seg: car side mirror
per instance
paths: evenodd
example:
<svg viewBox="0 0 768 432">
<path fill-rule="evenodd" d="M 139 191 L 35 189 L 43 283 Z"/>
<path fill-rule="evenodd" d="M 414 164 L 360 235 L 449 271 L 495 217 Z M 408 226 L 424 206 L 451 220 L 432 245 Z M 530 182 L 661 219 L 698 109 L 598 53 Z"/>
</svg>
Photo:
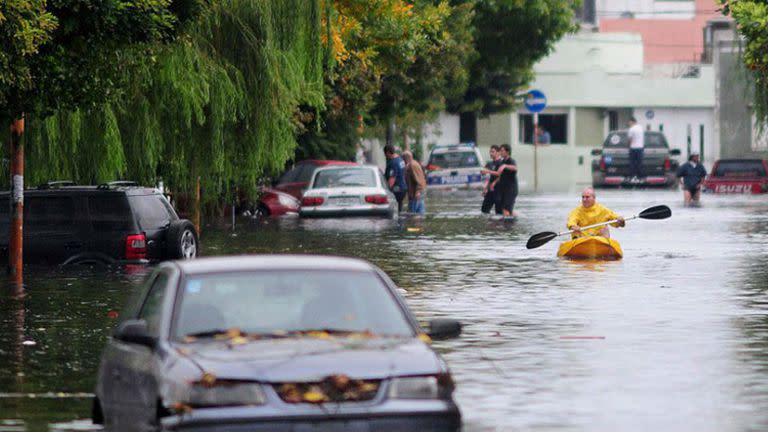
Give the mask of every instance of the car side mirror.
<svg viewBox="0 0 768 432">
<path fill-rule="evenodd" d="M 146 346 L 152 349 L 157 345 L 157 339 L 149 334 L 146 320 L 141 319 L 139 320 L 126 320 L 119 325 L 114 334 L 115 338 L 128 343 L 132 343 Z"/>
<path fill-rule="evenodd" d="M 434 319 L 429 322 L 429 329 L 428 334 L 430 338 L 437 340 L 454 338 L 460 336 L 462 329 L 462 325 L 458 320 L 450 319 Z"/>
<path fill-rule="evenodd" d="M 671 149 L 669 152 L 670 155 L 673 156 L 679 156 L 681 153 L 680 149 Z"/>
<path fill-rule="evenodd" d="M 591 155 L 594 156 L 600 156 L 602 153 L 602 149 L 592 149 L 591 151 Z"/>
</svg>

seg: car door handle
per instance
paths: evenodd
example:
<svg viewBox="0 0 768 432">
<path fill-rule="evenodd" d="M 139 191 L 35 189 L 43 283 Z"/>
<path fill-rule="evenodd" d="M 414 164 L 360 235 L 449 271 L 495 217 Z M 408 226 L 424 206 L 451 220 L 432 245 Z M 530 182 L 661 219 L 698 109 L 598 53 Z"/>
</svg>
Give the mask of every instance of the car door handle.
<svg viewBox="0 0 768 432">
<path fill-rule="evenodd" d="M 64 248 L 69 250 L 70 249 L 79 249 L 83 247 L 83 244 L 79 242 L 68 242 L 64 244 Z"/>
</svg>

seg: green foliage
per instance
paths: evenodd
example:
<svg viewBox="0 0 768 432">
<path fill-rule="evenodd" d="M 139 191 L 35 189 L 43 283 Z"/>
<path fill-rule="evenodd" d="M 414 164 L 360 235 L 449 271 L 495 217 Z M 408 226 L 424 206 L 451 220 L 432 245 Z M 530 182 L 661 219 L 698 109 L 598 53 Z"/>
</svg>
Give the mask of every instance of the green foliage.
<svg viewBox="0 0 768 432">
<path fill-rule="evenodd" d="M 215 1 L 201 10 L 195 22 L 186 27 L 187 31 L 170 44 L 137 46 L 122 53 L 126 75 L 117 89 L 119 97 L 73 111 L 60 110 L 46 119 L 32 118 L 28 123 L 28 179 L 35 182 L 66 178 L 82 183 L 95 183 L 122 178 L 153 184 L 159 175 L 175 192 L 191 192 L 200 176 L 204 192 L 203 201 L 214 201 L 233 192 L 236 186 L 254 191 L 260 176 L 280 171 L 296 149 L 296 133 L 305 127 L 297 114 L 299 105 L 318 111 L 323 105 L 322 80 L 323 49 L 320 40 L 320 1 L 294 0 L 253 1 L 247 0 Z"/>
<path fill-rule="evenodd" d="M 455 3 L 474 3 L 475 14 L 473 19 L 474 45 L 477 55 L 470 69 L 470 85 L 463 97 L 451 100 L 449 109 L 456 112 L 474 112 L 484 115 L 512 110 L 519 102 L 515 95 L 527 86 L 533 78 L 533 65 L 549 53 L 557 41 L 566 33 L 576 29 L 573 14 L 574 0 L 456 0 Z"/>
<path fill-rule="evenodd" d="M 174 37 L 180 21 L 170 8 L 171 0 L 104 0 L 96 2 L 89 0 L 15 0 L 0 2 L 0 35 L 4 47 L 11 47 L 0 55 L 0 82 L 7 85 L 0 86 L 0 118 L 12 118 L 22 113 L 47 115 L 55 110 L 94 106 L 113 96 L 131 62 L 126 60 L 124 51 L 137 44 L 164 41 Z"/>
<path fill-rule="evenodd" d="M 743 48 L 743 60 L 745 65 L 752 73 L 754 80 L 754 114 L 763 127 L 768 123 L 768 5 L 763 1 L 748 0 L 730 1 L 718 0 L 725 15 L 731 15 L 736 22 L 738 31 L 743 35 L 745 44 Z"/>
<path fill-rule="evenodd" d="M 443 108 L 446 97 L 457 97 L 463 93 L 468 82 L 467 63 L 472 53 L 471 30 L 472 8 L 470 4 L 453 6 L 446 1 L 417 0 L 412 4 L 399 0 L 336 0 L 330 21 L 335 23 L 334 44 L 336 63 L 326 71 L 326 101 L 327 111 L 323 112 L 316 127 L 309 128 L 302 137 L 296 158 L 332 157 L 338 159 L 351 159 L 365 127 L 378 131 L 394 117 L 399 125 L 404 121 L 409 131 L 420 130 L 419 125 L 410 126 L 409 119 L 432 117 Z"/>
</svg>

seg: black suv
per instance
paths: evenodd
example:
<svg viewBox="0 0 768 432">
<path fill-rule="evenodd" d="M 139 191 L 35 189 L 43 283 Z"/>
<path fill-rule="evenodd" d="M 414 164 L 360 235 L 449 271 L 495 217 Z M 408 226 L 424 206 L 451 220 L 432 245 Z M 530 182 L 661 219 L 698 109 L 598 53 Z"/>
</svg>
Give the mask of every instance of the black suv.
<svg viewBox="0 0 768 432">
<path fill-rule="evenodd" d="M 591 155 L 601 157 L 592 161 L 592 175 L 594 187 L 620 186 L 676 186 L 678 182 L 676 175 L 678 161 L 672 157 L 680 155 L 680 149 L 670 149 L 665 137 L 662 132 L 644 131 L 644 149 L 642 163 L 642 178 L 633 181 L 630 170 L 629 157 L 629 142 L 627 130 L 609 132 L 603 144 L 603 148 L 592 150 Z"/>
<path fill-rule="evenodd" d="M 198 255 L 198 237 L 193 224 L 189 220 L 180 219 L 166 198 L 156 189 L 139 186 L 132 182 L 116 182 L 94 186 L 75 186 L 65 182 L 52 182 L 24 192 L 24 234 L 23 251 L 25 264 L 139 264 L 168 259 L 191 259 Z M 9 192 L 0 192 L 0 263 L 8 261 L 9 233 Z"/>
</svg>

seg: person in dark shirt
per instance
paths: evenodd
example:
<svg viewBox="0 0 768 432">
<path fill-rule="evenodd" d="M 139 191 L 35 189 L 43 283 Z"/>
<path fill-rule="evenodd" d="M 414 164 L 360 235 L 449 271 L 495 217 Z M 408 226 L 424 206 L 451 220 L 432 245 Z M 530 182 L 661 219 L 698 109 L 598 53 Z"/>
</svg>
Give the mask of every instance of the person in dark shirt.
<svg viewBox="0 0 768 432">
<path fill-rule="evenodd" d="M 495 214 L 502 214 L 501 205 L 499 201 L 499 195 L 495 186 L 495 182 L 498 178 L 497 171 L 500 164 L 499 146 L 493 144 L 490 149 L 490 160 L 481 171 L 481 174 L 490 176 L 483 189 L 484 199 L 481 208 L 481 212 L 486 214 L 490 212 L 491 208 L 495 207 Z"/>
<path fill-rule="evenodd" d="M 699 154 L 694 152 L 690 154 L 688 161 L 679 167 L 676 174 L 680 180 L 684 194 L 684 204 L 687 206 L 699 202 L 701 187 L 703 181 L 707 174 L 706 170 L 700 162 L 699 158 Z"/>
<path fill-rule="evenodd" d="M 386 145 L 384 148 L 384 152 L 385 156 L 388 160 L 386 167 L 385 174 L 389 187 L 395 196 L 398 206 L 398 211 L 402 212 L 402 203 L 407 191 L 407 186 L 405 176 L 406 165 L 404 161 L 395 151 L 394 147 L 391 145 Z"/>
<path fill-rule="evenodd" d="M 505 218 L 514 216 L 513 210 L 517 194 L 518 194 L 517 169 L 516 162 L 510 157 L 511 147 L 507 143 L 500 146 L 501 159 L 499 167 L 497 171 L 499 178 L 496 186 L 499 190 L 502 211 Z"/>
</svg>

